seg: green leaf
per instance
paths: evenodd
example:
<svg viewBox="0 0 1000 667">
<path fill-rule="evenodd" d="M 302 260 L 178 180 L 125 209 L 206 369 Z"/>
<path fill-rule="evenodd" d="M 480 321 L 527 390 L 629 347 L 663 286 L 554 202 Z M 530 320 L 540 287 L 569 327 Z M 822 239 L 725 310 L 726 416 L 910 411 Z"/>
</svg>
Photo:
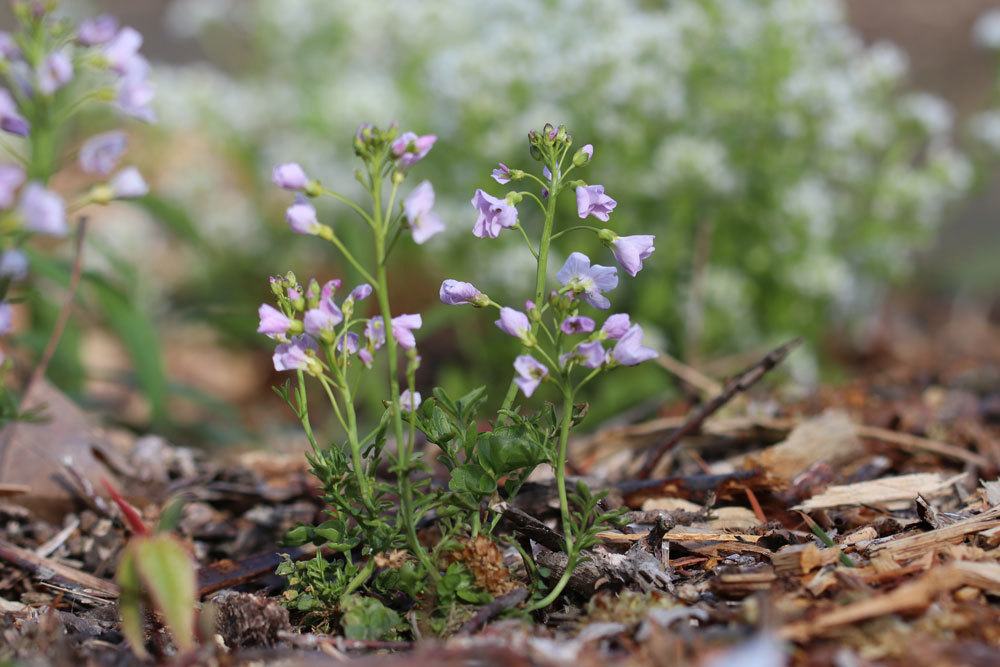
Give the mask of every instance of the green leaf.
<svg viewBox="0 0 1000 667">
<path fill-rule="evenodd" d="M 159 341 L 156 327 L 150 319 L 127 294 L 103 278 L 91 275 L 87 278 L 91 292 L 98 302 L 108 324 L 115 332 L 128 351 L 138 382 L 150 404 L 154 423 L 162 424 L 167 421 L 166 403 L 168 392 L 168 385 L 161 358 Z"/>
<path fill-rule="evenodd" d="M 545 460 L 545 453 L 543 448 L 525 428 L 500 428 L 492 432 L 480 434 L 476 448 L 477 459 L 482 466 L 490 470 L 498 477 L 523 468 L 532 468 Z"/>
<path fill-rule="evenodd" d="M 463 420 L 467 420 L 471 417 L 473 417 L 487 397 L 487 388 L 484 386 L 480 386 L 460 398 L 456 403 L 457 412 L 459 417 Z"/>
<path fill-rule="evenodd" d="M 153 537 L 134 540 L 134 564 L 143 588 L 152 600 L 160 613 L 178 648 L 183 651 L 195 649 L 195 611 L 197 599 L 196 576 L 193 561 L 181 543 L 169 535 L 161 534 Z"/>
<path fill-rule="evenodd" d="M 395 637 L 401 623 L 401 618 L 396 612 L 386 607 L 377 599 L 355 595 L 351 595 L 344 598 L 341 603 L 342 616 L 341 621 L 345 638 L 356 640 L 371 640 L 390 639 Z"/>
<path fill-rule="evenodd" d="M 135 565 L 135 541 L 126 547 L 121 556 L 116 574 L 116 581 L 120 587 L 119 606 L 119 613 L 121 621 L 121 630 L 135 654 L 144 659 L 149 656 L 145 648 L 145 638 L 143 626 L 143 614 L 141 598 L 141 584 L 138 572 Z"/>
<path fill-rule="evenodd" d="M 452 470 L 449 485 L 450 490 L 457 493 L 469 493 L 475 496 L 485 496 L 491 494 L 496 488 L 496 480 L 485 470 L 477 464 L 464 464 Z"/>
</svg>

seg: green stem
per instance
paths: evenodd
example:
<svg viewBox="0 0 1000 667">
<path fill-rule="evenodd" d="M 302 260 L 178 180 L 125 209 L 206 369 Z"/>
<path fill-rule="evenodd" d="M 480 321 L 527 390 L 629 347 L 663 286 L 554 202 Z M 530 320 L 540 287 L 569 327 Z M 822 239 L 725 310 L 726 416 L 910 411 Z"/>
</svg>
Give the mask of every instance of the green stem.
<svg viewBox="0 0 1000 667">
<path fill-rule="evenodd" d="M 412 489 L 409 478 L 410 466 L 410 448 L 405 438 L 402 420 L 398 374 L 398 348 L 391 331 L 392 314 L 389 301 L 387 272 L 385 265 L 381 260 L 385 255 L 386 236 L 387 230 L 383 220 L 381 194 L 382 180 L 374 175 L 379 172 L 380 165 L 376 164 L 373 170 L 372 196 L 373 200 L 375 254 L 376 262 L 375 291 L 386 334 L 386 349 L 388 358 L 392 424 L 398 451 L 398 463 L 397 482 L 400 501 L 399 520 L 403 525 L 408 545 L 435 582 L 439 574 L 419 541 L 416 532 L 416 518 L 413 511 Z"/>
<path fill-rule="evenodd" d="M 375 222 L 371 216 L 362 208 L 358 204 L 346 197 L 334 191 L 324 187 L 321 191 L 325 194 L 348 206 L 353 210 L 374 229 L 375 227 Z"/>
<path fill-rule="evenodd" d="M 555 472 L 565 544 L 565 551 L 568 557 L 566 569 L 552 590 L 540 601 L 528 607 L 528 611 L 534 611 L 548 606 L 554 602 L 562 592 L 567 584 L 575 567 L 576 555 L 574 551 L 574 542 L 570 517 L 570 511 L 566 489 L 565 476 L 567 457 L 568 441 L 572 418 L 574 403 L 573 391 L 567 387 L 564 391 L 564 399 L 562 416 L 560 425 L 559 444 Z"/>
<path fill-rule="evenodd" d="M 329 382 L 321 376 L 320 381 L 346 432 L 351 450 L 352 464 L 364 505 L 374 512 L 375 508 L 372 498 L 371 487 L 363 466 L 361 454 L 361 446 L 358 438 L 356 416 L 349 389 L 345 383 L 338 383 L 338 389 L 343 397 L 347 418 L 345 422 L 340 409 L 330 387 Z"/>
<path fill-rule="evenodd" d="M 547 202 L 545 218 L 537 255 L 536 281 L 534 299 L 536 307 L 541 307 L 545 294 L 547 275 L 547 266 L 555 214 L 555 203 L 558 196 L 560 185 L 558 176 L 554 175 L 550 193 Z M 510 409 L 516 396 L 517 386 L 512 379 L 501 407 L 501 412 Z M 534 321 L 531 331 L 533 339 L 537 336 L 539 321 Z M 522 354 L 526 352 L 528 348 L 522 348 Z"/>
<path fill-rule="evenodd" d="M 359 273 L 364 280 L 369 283 L 374 283 L 375 279 L 371 275 L 359 262 L 336 235 L 332 228 L 324 225 L 320 227 L 318 236 L 332 243 L 341 253 L 344 257 Z"/>
</svg>

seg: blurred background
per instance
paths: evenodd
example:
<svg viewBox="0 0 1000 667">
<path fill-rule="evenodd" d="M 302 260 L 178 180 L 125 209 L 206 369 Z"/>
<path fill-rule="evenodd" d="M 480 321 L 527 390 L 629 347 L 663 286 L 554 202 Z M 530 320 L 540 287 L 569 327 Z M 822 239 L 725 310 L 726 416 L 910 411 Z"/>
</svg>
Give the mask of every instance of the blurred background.
<svg viewBox="0 0 1000 667">
<path fill-rule="evenodd" d="M 503 0 L 384 0 L 374 3 L 321 0 L 111 0 L 63 4 L 74 15 L 107 11 L 144 33 L 157 87 L 158 124 L 133 130 L 132 152 L 154 192 L 134 207 L 110 206 L 92 225 L 85 266 L 123 285 L 121 300 L 87 302 L 60 346 L 49 375 L 74 398 L 136 430 L 156 429 L 192 445 L 300 445 L 295 422 L 269 388 L 282 379 L 271 371 L 269 342 L 255 333 L 257 304 L 268 299 L 267 275 L 293 270 L 301 278 L 356 278 L 325 244 L 289 233 L 282 215 L 289 197 L 269 184 L 272 164 L 295 160 L 330 186 L 357 195 L 351 137 L 359 122 L 370 121 L 440 136 L 432 154 L 414 169 L 413 180 L 431 179 L 449 231 L 419 249 L 410 243 L 396 258 L 394 309 L 423 313 L 421 390 L 438 384 L 455 393 L 486 383 L 497 403 L 509 379 L 514 346 L 484 313 L 437 303 L 437 287 L 445 276 L 472 281 L 499 302 L 519 302 L 528 296 L 533 260 L 514 236 L 487 243 L 471 236 L 473 189 L 500 192 L 488 176 L 497 161 L 532 170 L 525 134 L 546 122 L 565 123 L 579 144 L 593 143 L 597 153 L 585 177 L 619 200 L 611 225 L 620 233 L 656 233 L 658 250 L 635 280 L 622 280 L 614 307 L 631 312 L 658 348 L 719 378 L 734 372 L 780 341 L 800 334 L 808 348 L 792 357 L 788 370 L 798 388 L 836 379 L 885 342 L 885 321 L 892 317 L 945 318 L 958 307 L 987 315 L 997 307 L 1000 261 L 996 211 L 1000 200 L 1000 59 L 1000 3 L 978 1 L 686 0 Z M 655 405 L 678 390 L 667 373 L 653 364 L 609 377 L 592 390 L 590 428 L 623 410 Z M 609 264 L 608 252 L 589 239 L 571 235 L 560 240 L 555 267 L 575 248 Z M 320 209 L 347 239 L 364 235 L 342 208 Z M 44 342 L 45 311 L 36 309 L 21 337 Z M 366 399 L 373 415 L 382 393 L 372 381 Z M 571 201 L 558 219 L 573 224 Z"/>
</svg>

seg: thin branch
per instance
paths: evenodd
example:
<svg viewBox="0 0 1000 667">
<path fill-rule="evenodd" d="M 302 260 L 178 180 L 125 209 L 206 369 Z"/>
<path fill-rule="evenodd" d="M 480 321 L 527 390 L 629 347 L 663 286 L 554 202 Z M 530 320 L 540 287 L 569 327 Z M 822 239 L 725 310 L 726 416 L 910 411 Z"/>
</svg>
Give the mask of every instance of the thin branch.
<svg viewBox="0 0 1000 667">
<path fill-rule="evenodd" d="M 698 408 L 691 414 L 682 426 L 669 437 L 650 451 L 637 475 L 637 479 L 648 479 L 664 455 L 672 449 L 685 437 L 698 431 L 705 420 L 726 404 L 738 394 L 747 390 L 763 377 L 766 373 L 781 363 L 790 352 L 801 343 L 801 339 L 796 338 L 771 351 L 759 361 L 726 383 L 722 391 L 711 400 Z"/>
</svg>

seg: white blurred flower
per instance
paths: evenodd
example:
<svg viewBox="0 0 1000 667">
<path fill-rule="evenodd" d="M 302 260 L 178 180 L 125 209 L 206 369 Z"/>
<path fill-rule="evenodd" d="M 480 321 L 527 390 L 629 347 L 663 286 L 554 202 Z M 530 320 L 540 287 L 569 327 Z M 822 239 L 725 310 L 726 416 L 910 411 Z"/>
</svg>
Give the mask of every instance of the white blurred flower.
<svg viewBox="0 0 1000 667">
<path fill-rule="evenodd" d="M 973 27 L 973 36 L 975 43 L 984 48 L 991 49 L 1000 49 L 1000 8 L 993 8 L 978 17 Z"/>
</svg>

